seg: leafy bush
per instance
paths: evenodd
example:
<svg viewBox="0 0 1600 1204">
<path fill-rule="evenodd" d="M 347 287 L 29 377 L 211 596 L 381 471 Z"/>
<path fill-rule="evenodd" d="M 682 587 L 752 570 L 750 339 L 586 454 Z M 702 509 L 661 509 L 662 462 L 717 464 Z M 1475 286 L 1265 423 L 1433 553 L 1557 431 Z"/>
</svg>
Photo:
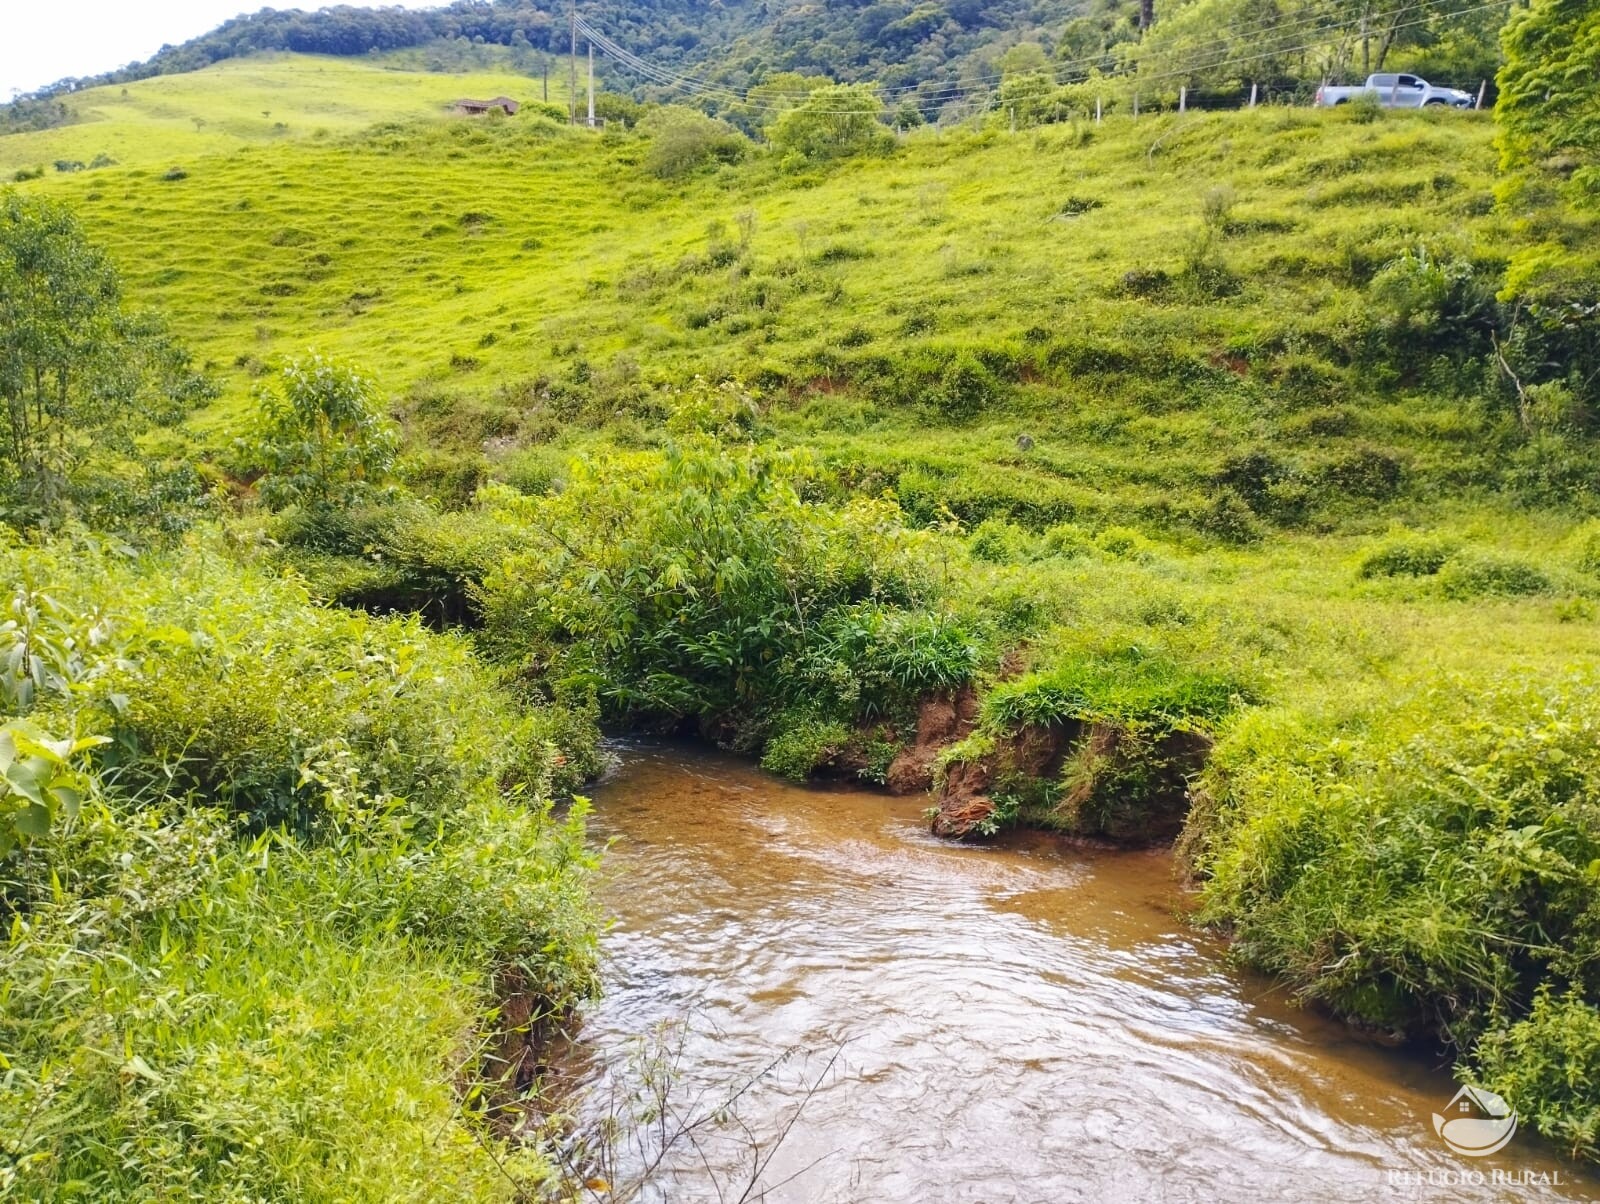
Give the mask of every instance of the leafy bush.
<svg viewBox="0 0 1600 1204">
<path fill-rule="evenodd" d="M 1377 448 L 1357 447 L 1336 457 L 1324 465 L 1319 475 L 1325 487 L 1345 497 L 1366 500 L 1391 498 L 1399 491 L 1404 475 L 1403 466 L 1394 455 Z"/>
<path fill-rule="evenodd" d="M 1600 681 L 1576 673 L 1560 681 L 1493 686 L 1453 679 L 1354 718 L 1323 720 L 1285 710 L 1255 712 L 1235 724 L 1215 749 L 1202 781 L 1208 802 L 1190 819 L 1205 880 L 1205 917 L 1233 925 L 1240 953 L 1253 964 L 1285 977 L 1301 995 L 1376 1027 L 1440 1032 L 1467 1047 L 1486 1028 L 1522 1014 L 1541 984 L 1571 984 L 1592 1001 L 1600 990 L 1592 953 L 1598 936 L 1592 880 L 1600 842 Z M 1516 1105 L 1534 1110 L 1541 1101 L 1524 1097 Z M 1510 1057 L 1504 1038 L 1490 1048 Z M 1565 1089 L 1549 1102 L 1564 1110 Z"/>
<path fill-rule="evenodd" d="M 786 168 L 862 154 L 884 153 L 894 145 L 894 135 L 880 122 L 884 106 L 874 85 L 826 85 L 811 91 L 803 102 L 780 113 L 768 131 L 768 139 Z"/>
<path fill-rule="evenodd" d="M 778 732 L 767 744 L 761 759 L 762 769 L 795 781 L 806 781 L 817 768 L 823 765 L 845 748 L 851 738 L 851 732 L 840 722 L 804 718 L 792 723 L 780 724 Z"/>
<path fill-rule="evenodd" d="M 664 179 L 680 179 L 712 163 L 734 163 L 749 151 L 749 141 L 731 125 L 688 108 L 677 106 L 664 106 L 649 113 L 640 123 L 640 130 L 650 138 L 650 145 L 645 157 L 645 169 Z"/>
<path fill-rule="evenodd" d="M 1567 541 L 1576 567 L 1586 573 L 1600 575 L 1600 521 L 1590 521 L 1577 529 Z"/>
<path fill-rule="evenodd" d="M 991 517 L 983 520 L 973 531 L 969 545 L 973 556 L 980 560 L 1001 564 L 1009 563 L 1025 557 L 1031 541 L 1026 531 L 1005 519 Z"/>
<path fill-rule="evenodd" d="M 941 415 L 952 420 L 962 421 L 974 417 L 992 404 L 999 393 L 998 382 L 990 368 L 974 356 L 964 352 L 956 357 L 924 396 L 925 402 Z"/>
<path fill-rule="evenodd" d="M 1363 552 L 1358 561 L 1357 574 L 1363 578 L 1407 576 L 1430 576 L 1438 573 L 1458 551 L 1459 542 L 1445 537 L 1406 534 L 1392 536 Z"/>
<path fill-rule="evenodd" d="M 1526 1016 L 1512 1023 L 1500 1023 L 1486 1031 L 1472 1051 L 1470 1062 L 1474 1080 L 1505 1097 L 1536 1130 L 1562 1147 L 1572 1158 L 1600 1159 L 1600 1010 L 1576 989 L 1557 997 L 1547 982 L 1540 987 Z"/>
<path fill-rule="evenodd" d="M 89 242 L 74 214 L 57 203 L 6 193 L 0 196 L 0 411 L 6 416 L 0 441 L 0 501 L 12 522 L 57 521 L 77 510 L 101 518 L 105 494 L 119 495 L 122 515 L 148 519 L 162 508 L 161 466 L 138 441 L 153 427 L 172 425 L 196 404 L 215 395 L 214 385 L 191 367 L 187 353 L 171 339 L 160 319 L 125 308 L 120 276 L 103 251 Z"/>
<path fill-rule="evenodd" d="M 1600 13 L 1582 0 L 1541 0 L 1513 14 L 1501 35 L 1505 61 L 1497 77 L 1498 98 L 1494 109 L 1504 167 L 1528 171 L 1551 170 L 1568 174 L 1570 191 L 1589 207 L 1600 208 L 1600 132 L 1592 116 L 1600 104 L 1600 84 L 1588 67 L 1600 36 Z"/>
<path fill-rule="evenodd" d="M 812 471 L 804 460 L 758 447 L 733 448 L 705 435 L 689 435 L 658 453 L 635 453 L 624 462 L 575 461 L 561 494 L 532 498 L 495 491 L 489 505 L 530 539 L 532 551 L 513 553 L 485 579 L 481 592 L 488 645 L 513 662 L 541 666 L 562 688 L 593 687 L 608 716 L 641 721 L 697 718 L 714 730 L 725 725 L 750 732 L 796 697 L 820 697 L 839 709 L 827 717 L 845 720 L 881 712 L 912 693 L 966 679 L 975 668 L 975 643 L 960 625 L 928 612 L 934 590 L 924 551 L 928 539 L 905 528 L 892 502 L 859 500 L 839 508 L 803 501 L 797 491 Z"/>
<path fill-rule="evenodd" d="M 92 788 L 93 778 L 82 769 L 83 753 L 107 741 L 105 737 L 58 739 L 20 718 L 0 725 L 0 860 L 11 854 L 14 849 L 47 836 L 58 818 L 75 819 L 85 794 Z"/>
<path fill-rule="evenodd" d="M 1047 555 L 1069 558 L 1087 555 L 1094 548 L 1094 541 L 1090 533 L 1075 524 L 1069 523 L 1058 523 L 1050 526 L 1043 532 L 1042 541 L 1044 550 Z"/>
<path fill-rule="evenodd" d="M 1468 550 L 1451 557 L 1438 572 L 1438 586 L 1446 598 L 1463 599 L 1494 595 L 1532 595 L 1550 592 L 1553 584 L 1547 574 L 1538 567 L 1518 557 L 1485 551 Z"/>
<path fill-rule="evenodd" d="M 265 472 L 258 484 L 264 501 L 275 510 L 294 503 L 315 508 L 346 506 L 372 496 L 393 469 L 399 436 L 382 411 L 374 383 L 345 366 L 314 354 L 309 360 L 295 360 L 283 369 L 278 387 L 265 387 L 258 396 L 260 409 L 253 437 L 245 452 L 251 464 Z"/>
<path fill-rule="evenodd" d="M 1238 545 L 1247 545 L 1260 542 L 1264 534 L 1251 506 L 1232 489 L 1224 489 L 1215 494 L 1209 504 L 1196 515 L 1195 522 L 1197 528 L 1225 542 Z"/>
<path fill-rule="evenodd" d="M 1120 559 L 1138 561 L 1149 560 L 1154 553 L 1156 547 L 1148 538 L 1136 529 L 1119 525 L 1113 525 L 1105 528 L 1094 537 L 1094 546 L 1107 555 Z"/>
<path fill-rule="evenodd" d="M 1382 359 L 1412 373 L 1438 355 L 1477 356 L 1486 353 L 1497 322 L 1493 283 L 1481 279 L 1470 261 L 1432 252 L 1427 246 L 1417 246 L 1384 265 L 1367 286 L 1372 312 L 1380 321 L 1383 338 Z"/>
</svg>

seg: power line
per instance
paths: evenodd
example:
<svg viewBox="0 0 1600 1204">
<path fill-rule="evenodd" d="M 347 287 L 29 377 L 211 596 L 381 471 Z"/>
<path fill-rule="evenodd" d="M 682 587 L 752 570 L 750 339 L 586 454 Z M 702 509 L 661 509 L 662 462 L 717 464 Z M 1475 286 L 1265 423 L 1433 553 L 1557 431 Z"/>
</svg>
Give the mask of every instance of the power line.
<svg viewBox="0 0 1600 1204">
<path fill-rule="evenodd" d="M 1265 19 L 1221 27 L 1216 36 L 1185 48 L 1190 55 L 1209 53 L 1212 47 L 1230 48 L 1222 61 L 1232 57 L 1231 42 L 1257 32 L 1265 36 L 1290 36 L 1292 31 L 1318 27 L 1318 41 L 1301 45 L 1279 46 L 1248 58 L 1252 60 L 1314 48 L 1340 34 L 1370 23 L 1382 30 L 1389 19 L 1414 11 L 1427 14 L 1422 20 L 1398 24 L 1393 29 L 1409 28 L 1437 16 L 1458 15 L 1450 12 L 1427 12 L 1449 0 L 1422 0 L 1421 5 L 1403 4 L 1389 10 L 1324 24 L 1324 16 L 1313 14 L 1287 20 Z M 657 64 L 647 64 L 606 37 L 614 56 L 661 86 L 674 87 L 713 99 L 772 108 L 739 96 L 723 86 L 676 72 Z M 1004 77 L 990 73 L 928 87 L 928 83 L 881 88 L 879 94 L 887 98 L 916 93 L 927 99 L 974 90 L 977 85 L 998 82 Z M 1106 51 L 1074 59 L 1057 61 L 1052 68 L 1055 72 L 1077 66 L 1091 66 L 1105 59 Z M 803 100 L 809 90 L 787 91 L 779 88 L 768 93 L 775 99 Z M 585 22 L 585 34 L 605 38 L 593 26 Z M 1509 7 L 1511 0 L 1497 0 L 1485 7 Z M 1202 70 L 1210 64 L 1201 64 L 1193 69 Z"/>
<path fill-rule="evenodd" d="M 1159 73 L 1118 73 L 1124 77 L 1153 82 L 1196 74 L 1229 64 L 1242 64 L 1319 49 L 1340 33 L 1375 24 L 1389 35 L 1440 18 L 1448 19 L 1495 8 L 1509 7 L 1510 0 L 1496 0 L 1456 9 L 1444 8 L 1450 0 L 1424 0 L 1419 4 L 1402 4 L 1389 10 L 1318 26 L 1320 15 L 1277 22 L 1249 22 L 1224 29 L 1224 35 L 1196 44 L 1200 48 L 1227 47 L 1219 57 L 1197 63 L 1192 60 L 1175 69 Z M 807 91 L 772 90 L 770 100 L 757 100 L 726 87 L 648 61 L 619 45 L 581 16 L 574 17 L 577 30 L 617 62 L 659 86 L 706 99 L 773 114 L 789 108 L 783 100 L 801 101 L 811 94 Z M 927 88 L 926 83 L 877 90 L 885 98 L 912 94 L 925 104 L 957 99 L 987 83 L 1000 82 L 1004 76 L 989 74 Z M 1294 45 L 1276 45 L 1254 54 L 1237 57 L 1232 50 L 1233 39 L 1255 33 L 1268 36 L 1317 26 L 1317 40 Z M 1053 69 L 1096 64 L 1104 59 L 1105 53 L 1055 63 Z M 1421 14 L 1412 21 L 1387 22 L 1414 11 Z M 824 114 L 847 115 L 857 110 L 815 110 Z"/>
</svg>

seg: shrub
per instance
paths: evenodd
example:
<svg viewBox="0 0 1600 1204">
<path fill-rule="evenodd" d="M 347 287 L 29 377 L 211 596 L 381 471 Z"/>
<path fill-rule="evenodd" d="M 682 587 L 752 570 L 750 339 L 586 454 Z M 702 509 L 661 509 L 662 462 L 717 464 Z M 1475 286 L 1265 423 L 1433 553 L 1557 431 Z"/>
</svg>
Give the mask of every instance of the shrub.
<svg viewBox="0 0 1600 1204">
<path fill-rule="evenodd" d="M 308 360 L 295 360 L 282 370 L 279 386 L 262 388 L 258 396 L 259 412 L 253 437 L 243 451 L 251 464 L 265 472 L 258 483 L 263 500 L 275 510 L 294 503 L 312 507 L 346 506 L 375 494 L 393 468 L 399 437 L 381 409 L 375 384 L 345 366 L 315 355 Z"/>
<path fill-rule="evenodd" d="M 1284 977 L 1299 996 L 1389 1031 L 1441 1033 L 1475 1055 L 1487 1081 L 1549 1134 L 1578 1148 L 1593 1135 L 1594 1099 L 1593 1068 L 1594 999 L 1600 998 L 1593 885 L 1600 835 L 1600 680 L 1583 671 L 1554 680 L 1506 679 L 1502 686 L 1450 679 L 1364 712 L 1320 718 L 1281 709 L 1244 716 L 1217 745 L 1201 781 L 1207 804 L 1193 812 L 1190 834 L 1205 881 L 1203 918 L 1232 925 L 1236 949 L 1249 963 Z"/>
<path fill-rule="evenodd" d="M 1524 411 L 1529 429 L 1538 433 L 1570 436 L 1584 434 L 1593 424 L 1594 418 L 1590 406 L 1565 383 L 1554 381 L 1527 385 Z"/>
<path fill-rule="evenodd" d="M 1483 551 L 1466 551 L 1451 557 L 1438 572 L 1438 587 L 1447 598 L 1466 599 L 1489 595 L 1532 595 L 1550 592 L 1552 585 L 1550 578 L 1538 567 L 1517 557 Z"/>
<path fill-rule="evenodd" d="M 514 552 L 486 577 L 480 593 L 489 645 L 514 662 L 542 665 L 555 682 L 594 688 L 607 715 L 639 721 L 694 717 L 714 727 L 759 730 L 762 716 L 798 697 L 816 698 L 839 720 L 881 713 L 909 691 L 938 688 L 969 677 L 975 666 L 974 640 L 961 626 L 928 611 L 934 593 L 925 537 L 907 529 L 892 502 L 859 500 L 838 508 L 802 500 L 797 488 L 812 471 L 804 461 L 766 448 L 723 444 L 711 436 L 690 433 L 658 453 L 634 453 L 626 463 L 577 460 L 562 493 L 531 498 L 496 490 L 488 497 L 495 514 L 526 536 L 530 550 Z"/>
<path fill-rule="evenodd" d="M 1438 354 L 1459 357 L 1484 354 L 1496 319 L 1493 283 L 1481 279 L 1470 261 L 1436 254 L 1425 246 L 1419 246 L 1386 263 L 1367 287 L 1372 312 L 1380 321 L 1385 342 L 1384 360 L 1416 374 Z"/>
<path fill-rule="evenodd" d="M 1154 555 L 1155 545 L 1138 530 L 1122 526 L 1114 525 L 1105 528 L 1094 537 L 1094 546 L 1107 555 L 1119 559 L 1138 561 L 1148 560 Z"/>
<path fill-rule="evenodd" d="M 1363 578 L 1406 576 L 1430 576 L 1438 573 L 1457 551 L 1460 545 L 1455 541 L 1444 537 L 1405 534 L 1392 536 L 1363 552 L 1358 562 L 1358 575 Z"/>
<path fill-rule="evenodd" d="M 1362 499 L 1387 499 L 1399 491 L 1404 473 L 1400 461 L 1390 453 L 1370 447 L 1359 447 L 1336 458 L 1325 465 L 1320 474 L 1324 483 L 1347 497 Z"/>
<path fill-rule="evenodd" d="M 969 545 L 973 556 L 980 560 L 1000 564 L 1010 563 L 1024 557 L 1028 550 L 1029 540 L 1026 532 L 1012 523 L 1000 518 L 986 518 L 974 529 Z"/>
<path fill-rule="evenodd" d="M 733 163 L 742 159 L 749 149 L 749 141 L 733 127 L 725 122 L 708 117 L 694 110 L 677 106 L 664 106 L 646 115 L 639 127 L 651 140 L 645 159 L 646 170 L 663 179 L 679 179 L 713 163 Z"/>
<path fill-rule="evenodd" d="M 812 90 L 802 103 L 781 113 L 768 130 L 769 141 L 783 165 L 790 168 L 860 154 L 885 153 L 894 146 L 894 136 L 880 121 L 884 106 L 873 85 L 829 85 Z"/>
<path fill-rule="evenodd" d="M 173 426 L 193 405 L 216 395 L 212 384 L 191 368 L 188 356 L 168 335 L 161 320 L 133 312 L 123 304 L 121 278 L 105 254 L 87 240 L 76 217 L 61 205 L 7 193 L 0 196 L 0 410 L 5 418 L 0 445 L 0 499 L 11 522 L 58 521 L 73 512 L 105 520 L 100 504 L 114 493 L 119 517 L 161 511 L 163 466 L 139 441 L 152 427 Z"/>
<path fill-rule="evenodd" d="M 1043 532 L 1042 541 L 1046 555 L 1068 558 L 1086 556 L 1094 547 L 1093 537 L 1087 531 L 1073 523 L 1058 523 L 1050 526 Z"/>
<path fill-rule="evenodd" d="M 83 765 L 86 751 L 106 742 L 106 737 L 57 738 L 25 720 L 17 719 L 0 724 L 0 860 L 30 842 L 48 836 L 57 819 L 75 819 L 84 796 L 97 785 Z"/>
<path fill-rule="evenodd" d="M 1591 520 L 1574 531 L 1567 541 L 1567 545 L 1576 567 L 1586 573 L 1600 575 L 1600 521 Z"/>
<path fill-rule="evenodd" d="M 1600 15 L 1581 0 L 1542 0 L 1514 14 L 1501 34 L 1505 59 L 1497 78 L 1499 93 L 1495 108 L 1503 166 L 1535 174 L 1541 169 L 1569 172 L 1568 188 L 1580 202 L 1594 208 L 1600 192 L 1600 136 L 1591 117 L 1600 89 L 1593 74 L 1584 65 L 1600 31 Z"/>
<path fill-rule="evenodd" d="M 963 351 L 924 396 L 926 403 L 944 417 L 959 421 L 970 419 L 989 407 L 998 395 L 999 385 L 992 371 L 976 357 Z"/>
<path fill-rule="evenodd" d="M 1120 283 L 1122 291 L 1131 296 L 1142 298 L 1156 298 L 1162 296 L 1168 289 L 1171 283 L 1168 273 L 1161 269 L 1135 268 L 1124 273 Z"/>
<path fill-rule="evenodd" d="M 1263 537 L 1263 531 L 1250 505 L 1233 490 L 1225 489 L 1215 494 L 1211 501 L 1196 517 L 1196 526 L 1202 531 L 1228 543 L 1239 545 L 1259 543 Z"/>
<path fill-rule="evenodd" d="M 768 742 L 761 759 L 762 769 L 795 781 L 806 781 L 819 768 L 843 751 L 851 737 L 849 730 L 840 722 L 806 718 L 781 726 L 779 733 Z"/>
<path fill-rule="evenodd" d="M 1562 1146 L 1570 1158 L 1600 1159 L 1600 1010 L 1575 989 L 1557 997 L 1548 983 L 1541 985 L 1525 1018 L 1510 1023 L 1500 1022 L 1485 1033 L 1472 1052 L 1470 1063 L 1475 1080 L 1504 1097 L 1539 1133 Z"/>
</svg>

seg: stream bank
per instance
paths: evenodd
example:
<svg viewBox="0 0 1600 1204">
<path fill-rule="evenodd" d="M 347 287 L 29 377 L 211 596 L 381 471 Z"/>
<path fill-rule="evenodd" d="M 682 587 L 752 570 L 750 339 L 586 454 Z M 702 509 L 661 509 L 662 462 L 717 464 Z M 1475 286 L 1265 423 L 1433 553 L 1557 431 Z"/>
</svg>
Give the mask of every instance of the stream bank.
<svg viewBox="0 0 1600 1204">
<path fill-rule="evenodd" d="M 592 1051 L 614 1051 L 670 1022 L 684 1023 L 675 1093 L 710 1100 L 789 1050 L 791 1057 L 740 1100 L 740 1117 L 768 1137 L 794 1122 L 766 1171 L 770 1202 L 1135 1200 L 1592 1199 L 1596 1188 L 1579 1169 L 1523 1136 L 1492 1158 L 1456 1157 L 1433 1132 L 1431 1118 L 1456 1092 L 1443 1050 L 1434 1059 L 1370 1046 L 1341 1025 L 1291 1007 L 1267 981 L 1232 966 L 1219 939 L 1184 923 L 1167 852 L 1079 848 L 1039 833 L 1011 832 L 981 849 L 942 841 L 928 833 L 921 799 L 791 786 L 734 759 L 672 745 L 624 743 L 621 771 L 596 790 L 593 832 L 614 841 L 599 895 L 617 921 L 604 938 L 604 996 L 587 1010 L 582 1037 Z M 735 1174 L 738 1144 L 708 1142 L 703 1154 L 680 1150 L 648 1199 L 715 1200 L 714 1180 Z"/>
</svg>

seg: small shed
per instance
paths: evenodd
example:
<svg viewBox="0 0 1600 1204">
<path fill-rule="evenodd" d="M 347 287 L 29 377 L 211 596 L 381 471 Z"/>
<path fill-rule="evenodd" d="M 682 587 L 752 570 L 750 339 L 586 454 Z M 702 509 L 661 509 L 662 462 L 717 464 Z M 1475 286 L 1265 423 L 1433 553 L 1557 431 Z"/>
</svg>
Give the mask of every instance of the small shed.
<svg viewBox="0 0 1600 1204">
<path fill-rule="evenodd" d="M 491 110 L 499 109 L 507 116 L 514 116 L 521 107 L 518 102 L 508 97 L 499 96 L 489 100 L 461 99 L 455 102 L 452 109 L 459 114 L 473 116 L 487 115 Z"/>
</svg>

